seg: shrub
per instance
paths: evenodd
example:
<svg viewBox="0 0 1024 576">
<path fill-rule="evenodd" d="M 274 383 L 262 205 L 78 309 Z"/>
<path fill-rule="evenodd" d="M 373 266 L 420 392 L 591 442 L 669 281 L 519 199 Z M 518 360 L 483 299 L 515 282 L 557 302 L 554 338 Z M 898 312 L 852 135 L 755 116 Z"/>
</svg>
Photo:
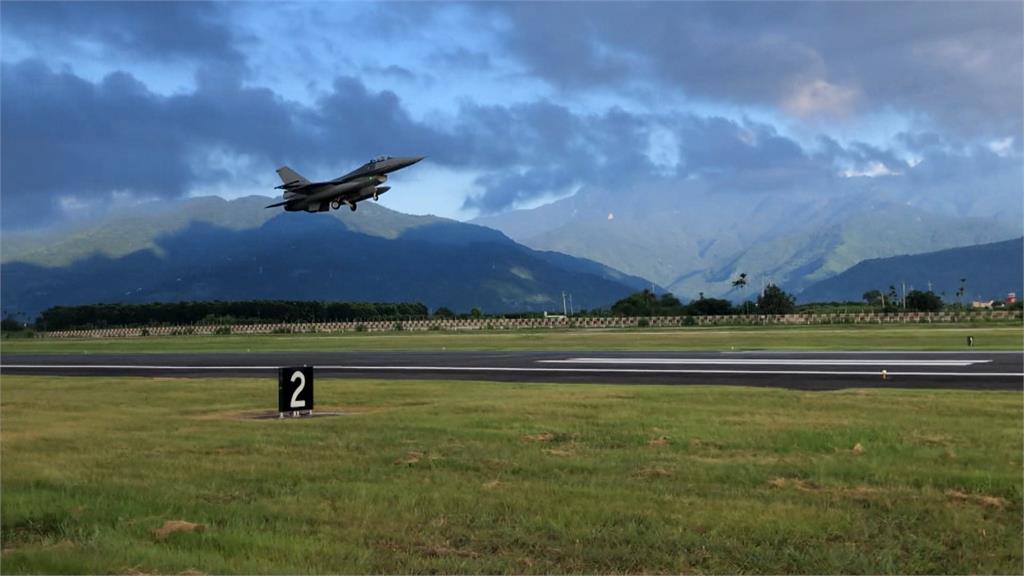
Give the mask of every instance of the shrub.
<svg viewBox="0 0 1024 576">
<path fill-rule="evenodd" d="M 367 328 L 364 324 L 360 323 L 355 325 L 355 331 L 357 332 L 366 332 Z"/>
<path fill-rule="evenodd" d="M 640 318 L 637 322 L 637 327 L 640 328 L 645 328 L 650 326 L 650 321 L 646 318 Z"/>
<path fill-rule="evenodd" d="M 230 335 L 232 332 L 232 328 L 229 326 L 218 326 L 214 331 L 214 335 Z"/>
</svg>

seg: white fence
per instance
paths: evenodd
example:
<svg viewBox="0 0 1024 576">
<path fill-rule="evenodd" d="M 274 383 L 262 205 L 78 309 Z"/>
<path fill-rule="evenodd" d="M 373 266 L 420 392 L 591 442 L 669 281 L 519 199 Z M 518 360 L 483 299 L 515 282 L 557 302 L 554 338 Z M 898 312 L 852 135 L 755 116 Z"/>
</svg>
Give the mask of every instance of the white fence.
<svg viewBox="0 0 1024 576">
<path fill-rule="evenodd" d="M 410 331 L 462 331 L 485 330 L 639 328 L 645 327 L 660 328 L 696 326 L 867 324 L 945 323 L 1022 320 L 1022 311 L 988 311 L 921 313 L 916 312 L 887 314 L 879 313 L 699 316 L 611 317 L 594 318 L 586 317 L 507 319 L 500 318 L 415 320 L 409 321 L 339 322 L 271 324 L 208 325 L 119 328 L 42 332 L 37 336 L 53 338 L 95 337 L 100 338 L 169 335 L 207 335 L 221 333 L 245 334 Z"/>
</svg>

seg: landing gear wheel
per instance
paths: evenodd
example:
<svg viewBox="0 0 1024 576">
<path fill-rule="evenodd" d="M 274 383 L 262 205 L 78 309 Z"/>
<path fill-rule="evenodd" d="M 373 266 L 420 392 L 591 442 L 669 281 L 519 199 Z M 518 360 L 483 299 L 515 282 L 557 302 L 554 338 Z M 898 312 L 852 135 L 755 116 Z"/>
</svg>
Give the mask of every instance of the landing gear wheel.
<svg viewBox="0 0 1024 576">
<path fill-rule="evenodd" d="M 339 201 L 335 200 L 330 203 L 332 209 L 338 209 L 341 207 L 342 203 Z"/>
<path fill-rule="evenodd" d="M 355 211 L 357 210 L 357 206 L 355 203 L 351 203 L 353 204 L 350 204 L 350 210 L 354 212 Z"/>
</svg>

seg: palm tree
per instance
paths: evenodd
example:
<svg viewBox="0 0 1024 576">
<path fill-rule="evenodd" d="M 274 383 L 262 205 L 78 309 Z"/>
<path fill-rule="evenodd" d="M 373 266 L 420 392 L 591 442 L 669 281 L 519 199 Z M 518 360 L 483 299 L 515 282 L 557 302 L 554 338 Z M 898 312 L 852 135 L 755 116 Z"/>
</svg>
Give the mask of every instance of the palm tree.
<svg viewBox="0 0 1024 576">
<path fill-rule="evenodd" d="M 740 273 L 738 278 L 731 283 L 734 288 L 739 288 L 743 291 L 744 307 L 744 312 L 746 313 L 747 302 L 745 296 L 745 289 L 747 285 L 747 273 Z"/>
</svg>

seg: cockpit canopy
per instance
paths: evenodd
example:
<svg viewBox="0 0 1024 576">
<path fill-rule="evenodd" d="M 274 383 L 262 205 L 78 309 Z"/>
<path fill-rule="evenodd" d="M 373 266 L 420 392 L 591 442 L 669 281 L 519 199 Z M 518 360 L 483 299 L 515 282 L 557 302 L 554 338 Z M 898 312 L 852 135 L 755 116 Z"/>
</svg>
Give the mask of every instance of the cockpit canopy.
<svg viewBox="0 0 1024 576">
<path fill-rule="evenodd" d="M 369 162 L 371 163 L 375 163 L 387 160 L 393 158 L 390 156 L 379 156 L 374 158 Z"/>
</svg>

